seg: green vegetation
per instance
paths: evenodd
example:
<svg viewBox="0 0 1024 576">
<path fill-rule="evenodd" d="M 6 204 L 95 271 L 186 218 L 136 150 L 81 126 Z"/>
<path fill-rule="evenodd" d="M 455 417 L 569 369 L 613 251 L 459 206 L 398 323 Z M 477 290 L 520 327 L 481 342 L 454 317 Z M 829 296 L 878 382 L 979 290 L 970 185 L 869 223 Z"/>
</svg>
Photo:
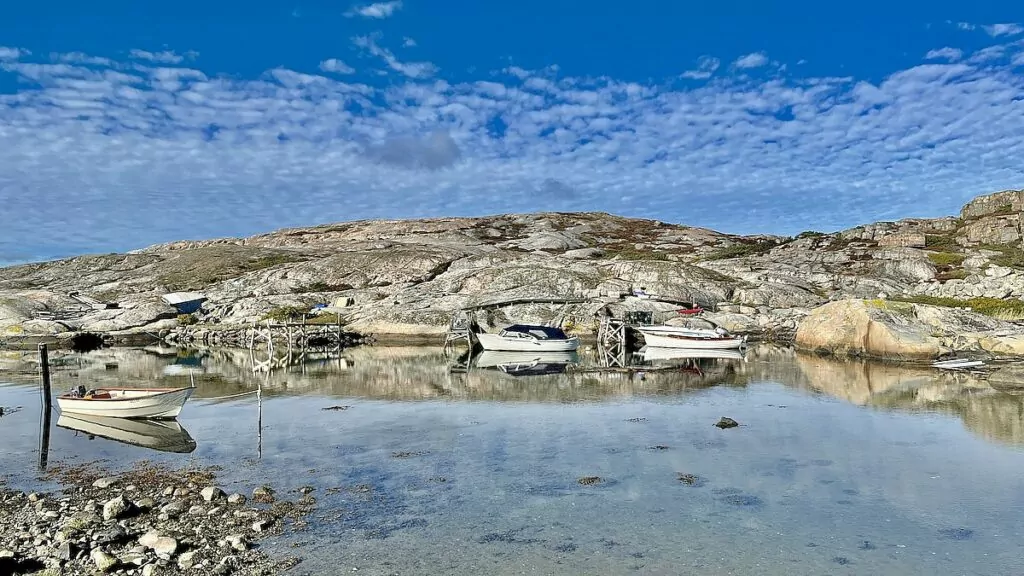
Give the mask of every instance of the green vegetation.
<svg viewBox="0 0 1024 576">
<path fill-rule="evenodd" d="M 198 323 L 198 318 L 192 314 L 179 314 L 177 317 L 177 321 L 178 325 L 182 326 L 186 326 L 193 325 Z"/>
<path fill-rule="evenodd" d="M 800 233 L 794 238 L 798 239 L 813 238 L 818 238 L 823 237 L 828 235 L 821 232 L 808 230 Z"/>
<path fill-rule="evenodd" d="M 751 242 L 741 242 L 721 248 L 705 256 L 702 260 L 709 261 L 753 256 L 766 253 L 781 244 L 781 242 L 770 240 L 762 240 Z"/>
<path fill-rule="evenodd" d="M 307 285 L 300 286 L 294 289 L 292 293 L 310 293 L 333 292 L 338 292 L 352 289 L 353 287 L 347 284 L 331 284 L 319 281 L 315 281 Z"/>
<path fill-rule="evenodd" d="M 1024 252 L 1019 244 L 999 244 L 997 245 L 987 244 L 979 247 L 983 249 L 1000 253 L 991 258 L 992 263 L 999 266 L 1017 268 L 1024 268 Z"/>
<path fill-rule="evenodd" d="M 929 260 L 937 267 L 942 267 L 959 266 L 965 259 L 965 255 L 948 252 L 938 252 L 934 253 L 929 253 L 928 256 Z"/>
<path fill-rule="evenodd" d="M 951 269 L 947 271 L 941 271 L 936 275 L 936 279 L 942 282 L 954 279 L 965 279 L 968 275 L 967 271 L 961 268 L 954 269 Z"/>
<path fill-rule="evenodd" d="M 304 260 L 302 255 L 285 251 L 274 251 L 234 245 L 216 245 L 184 250 L 174 254 L 158 265 L 161 273 L 157 279 L 159 283 L 172 290 L 202 289 L 210 285 L 241 276 L 245 274 L 267 268 Z"/>
<path fill-rule="evenodd" d="M 668 253 L 663 251 L 643 250 L 639 250 L 631 245 L 619 247 L 605 247 L 605 251 L 608 255 L 621 260 L 634 261 L 668 261 Z"/>
<path fill-rule="evenodd" d="M 278 306 L 270 310 L 263 318 L 265 320 L 271 320 L 281 322 L 287 322 L 299 320 L 305 315 L 309 313 L 310 308 L 306 306 Z"/>
<path fill-rule="evenodd" d="M 1024 301 L 1013 299 L 1002 299 L 986 297 L 972 298 L 968 300 L 962 300 L 953 298 L 918 295 L 893 297 L 894 301 L 955 308 L 969 308 L 978 313 L 1002 319 L 1011 319 L 1024 318 Z"/>
<path fill-rule="evenodd" d="M 336 324 L 339 320 L 338 315 L 328 313 L 313 315 L 309 313 L 311 307 L 301 306 L 279 306 L 272 309 L 263 316 L 263 320 L 268 320 L 285 323 L 292 323 L 302 321 L 304 314 L 306 324 L 314 325 L 329 324 Z"/>
<path fill-rule="evenodd" d="M 954 234 L 927 234 L 925 237 L 925 248 L 931 250 L 952 253 L 959 252 L 962 248 L 956 243 Z"/>
</svg>

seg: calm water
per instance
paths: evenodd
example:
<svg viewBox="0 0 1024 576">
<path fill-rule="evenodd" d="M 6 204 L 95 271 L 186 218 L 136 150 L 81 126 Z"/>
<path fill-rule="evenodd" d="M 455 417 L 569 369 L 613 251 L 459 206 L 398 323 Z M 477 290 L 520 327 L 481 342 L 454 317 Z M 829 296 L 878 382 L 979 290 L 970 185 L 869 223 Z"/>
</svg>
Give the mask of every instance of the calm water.
<svg viewBox="0 0 1024 576">
<path fill-rule="evenodd" d="M 751 350 L 744 360 L 707 360 L 692 364 L 667 361 L 668 369 L 641 374 L 573 373 L 516 376 L 479 366 L 452 374 L 439 350 L 422 348 L 364 348 L 264 374 L 254 374 L 248 353 L 109 350 L 59 359 L 54 389 L 119 383 L 186 384 L 191 369 L 200 388 L 179 419 L 182 430 L 142 430 L 141 436 L 191 453 L 163 452 L 53 426 L 49 461 L 104 461 L 119 468 L 140 460 L 222 465 L 225 488 L 248 491 L 265 480 L 281 490 L 314 484 L 319 505 L 310 530 L 270 545 L 305 556 L 304 569 L 328 575 L 357 568 L 359 574 L 1019 574 L 1024 570 L 1024 397 L 991 391 L 981 382 L 918 370 L 854 363 L 835 363 L 768 348 Z M 39 434 L 39 403 L 28 357 L 10 353 L 0 359 L 0 405 L 24 409 L 0 418 L 0 468 L 12 485 L 36 486 Z M 723 431 L 711 425 L 725 415 L 743 426 Z M 590 487 L 576 483 L 581 476 L 601 476 L 605 482 Z M 678 472 L 700 477 L 694 486 L 677 481 Z M 261 403 L 254 395 L 216 399 L 256 389 L 262 387 Z"/>
</svg>

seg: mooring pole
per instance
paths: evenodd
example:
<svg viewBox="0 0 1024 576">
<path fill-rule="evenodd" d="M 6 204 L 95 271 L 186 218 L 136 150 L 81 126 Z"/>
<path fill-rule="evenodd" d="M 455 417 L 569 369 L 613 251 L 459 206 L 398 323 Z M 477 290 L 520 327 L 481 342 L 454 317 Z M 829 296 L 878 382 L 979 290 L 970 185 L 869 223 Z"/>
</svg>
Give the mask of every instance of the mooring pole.
<svg viewBox="0 0 1024 576">
<path fill-rule="evenodd" d="M 40 366 L 42 373 L 42 383 L 43 405 L 44 409 L 48 412 L 51 408 L 52 404 L 51 386 L 47 344 L 41 342 L 38 346 L 40 357 Z"/>
<path fill-rule="evenodd" d="M 40 364 L 42 375 L 42 396 L 43 396 L 40 440 L 38 465 L 40 470 L 45 470 L 48 460 L 49 442 L 51 418 L 52 399 L 47 344 L 39 344 Z"/>
</svg>

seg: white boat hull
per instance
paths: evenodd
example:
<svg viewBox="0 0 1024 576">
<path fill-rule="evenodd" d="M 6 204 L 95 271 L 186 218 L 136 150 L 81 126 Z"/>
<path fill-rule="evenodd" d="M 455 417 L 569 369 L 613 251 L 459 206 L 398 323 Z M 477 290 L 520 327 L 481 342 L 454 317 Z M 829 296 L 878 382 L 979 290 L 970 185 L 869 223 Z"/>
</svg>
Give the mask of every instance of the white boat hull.
<svg viewBox="0 0 1024 576">
<path fill-rule="evenodd" d="M 678 334 L 665 333 L 659 334 L 644 331 L 641 329 L 646 345 L 655 348 L 676 348 L 710 350 L 725 350 L 741 348 L 746 341 L 740 337 L 705 338 L 701 337 L 691 337 Z"/>
<path fill-rule="evenodd" d="M 568 339 L 549 340 L 520 338 L 507 338 L 496 334 L 478 333 L 474 334 L 484 350 L 503 351 L 536 352 L 540 351 L 547 352 L 563 352 L 576 350 L 580 342 L 576 336 Z"/>
<path fill-rule="evenodd" d="M 141 389 L 124 391 L 123 397 L 116 397 L 109 399 L 87 399 L 61 396 L 57 398 L 59 409 L 63 413 L 122 418 L 136 418 L 167 419 L 176 418 L 180 413 L 184 404 L 192 394 L 195 388 L 190 387 L 155 393 Z"/>
</svg>

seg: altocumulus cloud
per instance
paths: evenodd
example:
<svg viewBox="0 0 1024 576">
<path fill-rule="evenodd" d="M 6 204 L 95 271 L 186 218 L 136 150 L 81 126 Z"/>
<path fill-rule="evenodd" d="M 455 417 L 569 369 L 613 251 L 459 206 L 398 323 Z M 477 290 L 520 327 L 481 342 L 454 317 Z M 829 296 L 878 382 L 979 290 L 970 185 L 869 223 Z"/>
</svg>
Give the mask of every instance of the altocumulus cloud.
<svg viewBox="0 0 1024 576">
<path fill-rule="evenodd" d="M 366 217 L 413 217 L 572 208 L 607 211 L 710 226 L 731 231 L 793 233 L 806 229 L 835 229 L 881 218 L 952 213 L 970 196 L 1024 183 L 1024 79 L 1012 63 L 1023 55 L 1020 43 L 1008 42 L 967 54 L 954 63 L 951 51 L 872 83 L 848 77 L 796 77 L 769 66 L 724 72 L 709 55 L 681 87 L 679 75 L 663 83 L 639 84 L 614 79 L 564 76 L 553 66 L 538 71 L 507 67 L 477 80 L 451 82 L 421 73 L 404 74 L 379 87 L 358 81 L 361 76 L 328 77 L 279 68 L 245 80 L 192 68 L 189 60 L 138 57 L 130 65 L 80 53 L 33 56 L 15 48 L 0 48 L 0 73 L 14 78 L 17 91 L 0 96 L 0 259 L 128 249 L 166 240 L 255 233 L 273 228 Z M 371 36 L 360 44 L 392 71 L 407 69 Z"/>
</svg>

